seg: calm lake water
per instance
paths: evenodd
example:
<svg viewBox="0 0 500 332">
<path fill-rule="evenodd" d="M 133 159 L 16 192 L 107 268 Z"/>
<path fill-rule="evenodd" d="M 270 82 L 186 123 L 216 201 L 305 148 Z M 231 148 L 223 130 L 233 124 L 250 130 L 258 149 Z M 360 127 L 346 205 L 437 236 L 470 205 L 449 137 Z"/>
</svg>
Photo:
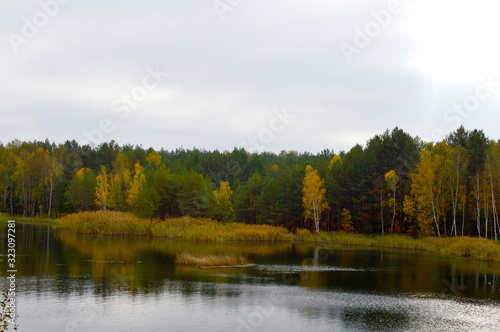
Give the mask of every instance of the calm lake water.
<svg viewBox="0 0 500 332">
<path fill-rule="evenodd" d="M 320 331 L 500 331 L 500 264 L 434 257 L 422 253 L 321 247 L 303 245 L 238 243 L 222 244 L 197 243 L 144 238 L 110 238 L 82 236 L 55 230 L 48 226 L 17 224 L 17 304 L 19 331 L 72 331 Z M 175 266 L 175 254 L 181 252 L 211 254 L 246 255 L 255 265 L 251 267 L 235 269 L 201 269 Z M 6 225 L 2 229 L 1 245 L 3 260 L 7 251 Z M 6 279 L 2 276 L 1 285 L 5 289 Z M 7 270 L 4 262 L 3 273 Z"/>
</svg>

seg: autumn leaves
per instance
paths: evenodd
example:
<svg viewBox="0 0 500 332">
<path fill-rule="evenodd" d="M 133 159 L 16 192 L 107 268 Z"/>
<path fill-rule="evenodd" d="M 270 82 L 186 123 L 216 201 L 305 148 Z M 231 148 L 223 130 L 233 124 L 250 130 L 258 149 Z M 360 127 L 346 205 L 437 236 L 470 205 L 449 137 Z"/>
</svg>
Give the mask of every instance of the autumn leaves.
<svg viewBox="0 0 500 332">
<path fill-rule="evenodd" d="M 330 207 L 327 201 L 326 196 L 325 181 L 321 179 L 317 171 L 309 164 L 306 168 L 306 174 L 303 183 L 303 196 L 304 216 L 306 220 L 313 220 L 315 224 L 315 228 L 317 233 L 321 230 L 320 223 L 323 212 L 328 211 Z M 396 194 L 399 178 L 395 171 L 391 170 L 384 176 L 387 186 L 390 191 L 389 197 L 385 204 L 389 206 L 392 211 L 391 233 L 393 233 L 397 207 L 396 200 Z M 349 233 L 354 231 L 351 212 L 344 208 L 340 214 L 339 229 L 344 232 Z M 340 155 L 335 155 L 330 162 L 328 168 L 332 172 L 343 165 Z M 382 214 L 382 230 L 383 228 L 383 216 Z"/>
<path fill-rule="evenodd" d="M 307 153 L 283 152 L 278 155 L 271 153 L 250 153 L 241 148 L 226 152 L 193 150 L 159 151 L 137 147 L 102 144 L 98 149 L 70 142 L 57 146 L 48 142 L 24 143 L 16 141 L 0 147 L 0 209 L 13 215 L 56 217 L 77 211 L 104 210 L 131 212 L 142 218 L 157 219 L 186 216 L 249 224 L 281 225 L 289 229 L 308 228 L 318 231 L 337 231 L 384 235 L 401 233 L 416 236 L 476 236 L 497 239 L 500 234 L 498 211 L 500 192 L 500 142 L 489 140 L 481 130 L 467 131 L 461 128 L 449 136 L 445 142 L 425 143 L 397 128 L 368 140 L 366 147 L 357 145 L 349 151 L 336 154 L 328 150 L 316 155 Z"/>
<path fill-rule="evenodd" d="M 459 130 L 454 138 L 434 144 L 428 144 L 421 153 L 420 162 L 411 176 L 412 184 L 411 196 L 405 198 L 405 212 L 407 216 L 415 221 L 419 235 L 431 235 L 435 233 L 439 236 L 456 236 L 470 233 L 470 225 L 466 225 L 466 221 L 474 221 L 478 237 L 489 237 L 497 239 L 500 232 L 500 226 L 496 204 L 500 185 L 500 145 L 496 142 L 488 143 L 486 139 L 477 133 L 463 133 L 463 136 L 469 136 L 467 140 L 456 139 L 461 134 Z"/>
<path fill-rule="evenodd" d="M 322 212 L 329 208 L 325 198 L 326 190 L 324 187 L 324 181 L 319 176 L 317 171 L 312 168 L 309 164 L 306 168 L 306 174 L 303 182 L 304 186 L 303 191 L 303 203 L 305 211 L 304 215 L 305 219 L 314 220 L 316 232 L 320 232 L 320 224 L 321 216 Z"/>
<path fill-rule="evenodd" d="M 224 221 L 232 221 L 234 218 L 234 210 L 232 202 L 232 198 L 233 192 L 230 187 L 229 182 L 225 181 L 222 181 L 218 190 L 213 190 L 213 198 L 214 202 L 213 207 L 213 215 L 216 219 Z"/>
</svg>

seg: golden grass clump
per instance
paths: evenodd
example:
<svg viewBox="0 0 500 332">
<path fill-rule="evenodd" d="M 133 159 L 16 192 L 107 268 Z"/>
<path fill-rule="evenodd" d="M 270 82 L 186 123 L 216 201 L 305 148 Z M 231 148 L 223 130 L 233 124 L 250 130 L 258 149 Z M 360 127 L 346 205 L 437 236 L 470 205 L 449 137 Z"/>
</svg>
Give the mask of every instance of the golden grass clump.
<svg viewBox="0 0 500 332">
<path fill-rule="evenodd" d="M 223 255 L 225 256 L 213 255 L 194 255 L 186 253 L 176 255 L 176 264 L 180 265 L 200 267 L 226 267 L 245 266 L 250 265 L 248 261 L 245 257 L 241 256 L 231 256 Z"/>
<path fill-rule="evenodd" d="M 371 247 L 376 246 L 376 237 L 360 234 L 353 233 L 335 232 L 320 232 L 317 234 L 313 234 L 307 230 L 298 230 L 296 233 L 297 240 L 302 241 L 321 243 L 327 243 L 343 245 L 356 246 L 360 246 Z"/>
<path fill-rule="evenodd" d="M 297 229 L 295 233 L 295 238 L 297 241 L 312 242 L 316 242 L 316 240 L 313 235 L 309 230 L 305 229 Z"/>
<path fill-rule="evenodd" d="M 188 217 L 181 217 L 183 218 L 168 219 L 152 226 L 152 232 L 153 236 L 196 241 L 213 241 L 217 242 L 238 241 L 292 241 L 292 236 L 284 227 L 276 227 L 265 225 L 250 225 L 238 223 L 233 223 L 225 224 L 215 221 L 207 219 L 196 219 Z"/>
<path fill-rule="evenodd" d="M 78 233 L 108 235 L 151 235 L 151 222 L 146 219 L 141 219 L 130 213 L 110 211 L 97 211 L 95 212 L 81 212 L 67 215 L 59 220 L 59 224 L 62 228 L 66 228 Z"/>
<path fill-rule="evenodd" d="M 467 237 L 460 237 L 446 238 L 442 239 L 429 237 L 421 240 L 425 243 L 427 251 L 446 256 L 469 258 L 480 260 L 484 260 L 500 262 L 500 244 L 492 240 Z"/>
</svg>

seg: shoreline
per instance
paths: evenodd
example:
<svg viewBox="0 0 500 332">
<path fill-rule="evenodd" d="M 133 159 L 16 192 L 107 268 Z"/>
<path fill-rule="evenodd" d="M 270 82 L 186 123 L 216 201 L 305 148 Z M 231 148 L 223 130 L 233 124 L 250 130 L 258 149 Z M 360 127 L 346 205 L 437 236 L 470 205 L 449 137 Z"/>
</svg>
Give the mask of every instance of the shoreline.
<svg viewBox="0 0 500 332">
<path fill-rule="evenodd" d="M 383 236 L 336 232 L 322 232 L 315 234 L 303 229 L 298 229 L 295 234 L 281 227 L 266 225 L 250 225 L 233 222 L 226 224 L 211 220 L 186 217 L 167 219 L 163 221 L 154 221 L 138 218 L 128 213 L 104 211 L 71 214 L 59 219 L 0 216 L 0 222 L 15 220 L 21 223 L 44 224 L 75 233 L 96 236 L 151 238 L 160 238 L 200 242 L 233 243 L 243 242 L 315 244 L 325 246 L 345 246 L 363 249 L 393 249 L 423 253 L 427 253 L 450 258 L 462 258 L 478 261 L 500 262 L 500 243 L 493 240 L 467 237 L 451 237 L 446 238 L 430 237 L 416 239 L 406 235 L 392 234 Z"/>
</svg>

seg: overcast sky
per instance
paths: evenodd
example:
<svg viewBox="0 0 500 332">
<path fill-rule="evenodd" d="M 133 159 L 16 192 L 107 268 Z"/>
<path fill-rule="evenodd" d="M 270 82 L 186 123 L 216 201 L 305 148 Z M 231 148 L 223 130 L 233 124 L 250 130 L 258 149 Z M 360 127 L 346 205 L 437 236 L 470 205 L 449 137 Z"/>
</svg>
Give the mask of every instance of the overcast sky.
<svg viewBox="0 0 500 332">
<path fill-rule="evenodd" d="M 318 152 L 324 149 L 348 150 L 355 145 L 396 126 L 425 140 L 438 140 L 461 124 L 470 129 L 481 128 L 491 138 L 500 139 L 500 54 L 498 1 L 415 1 L 255 0 L 219 0 L 136 1 L 58 0 L 22 1 L 0 0 L 0 139 L 4 144 L 12 140 L 49 140 L 61 143 L 68 139 L 94 144 L 114 140 L 120 144 L 129 143 L 168 149 L 193 147 L 224 150 L 239 146 L 250 150 L 278 152 L 282 150 Z"/>
</svg>

